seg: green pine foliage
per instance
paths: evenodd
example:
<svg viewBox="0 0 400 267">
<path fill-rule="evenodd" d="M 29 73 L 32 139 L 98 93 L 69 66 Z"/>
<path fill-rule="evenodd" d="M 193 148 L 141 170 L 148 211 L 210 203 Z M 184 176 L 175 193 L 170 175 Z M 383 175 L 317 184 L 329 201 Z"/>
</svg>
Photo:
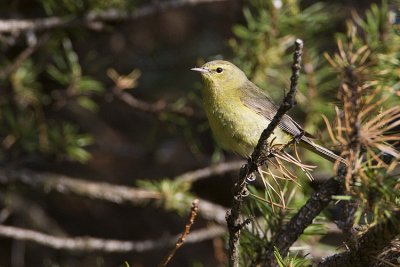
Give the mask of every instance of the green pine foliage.
<svg viewBox="0 0 400 267">
<path fill-rule="evenodd" d="M 175 211 L 179 214 L 182 215 L 186 214 L 189 207 L 194 197 L 189 191 L 192 185 L 191 183 L 185 183 L 178 180 L 175 181 L 170 179 L 163 179 L 159 181 L 138 180 L 137 183 L 139 187 L 144 189 L 158 193 L 160 197 L 156 201 L 158 205 L 163 207 L 166 210 L 170 210 Z"/>
<path fill-rule="evenodd" d="M 301 38 L 305 43 L 305 48 L 303 52 L 303 73 L 300 77 L 297 98 L 299 108 L 295 108 L 297 114 L 303 114 L 297 120 L 302 122 L 303 127 L 321 140 L 322 144 L 329 147 L 326 136 L 319 131 L 325 127 L 321 114 L 331 117 L 335 114 L 334 106 L 337 102 L 336 96 L 338 84 L 336 77 L 329 64 L 321 55 L 328 48 L 334 43 L 334 31 L 339 27 L 344 15 L 335 5 L 318 2 L 304 8 L 301 7 L 301 1 L 282 1 L 282 5 L 277 5 L 277 1 L 251 1 L 249 6 L 243 10 L 247 25 L 238 25 L 233 28 L 236 38 L 231 39 L 229 43 L 235 55 L 235 62 L 249 75 L 250 79 L 264 89 L 279 103 L 288 87 L 292 60 L 292 51 L 295 38 Z M 322 161 L 312 153 L 307 153 L 307 157 L 326 167 L 326 162 Z"/>
<path fill-rule="evenodd" d="M 49 42 L 45 48 L 39 49 L 37 57 L 29 57 L 21 62 L 17 68 L 1 80 L 4 87 L 10 89 L 4 92 L 4 97 L 0 104 L 0 135 L 3 141 L 3 148 L 0 152 L 0 159 L 12 161 L 40 156 L 63 160 L 71 160 L 83 163 L 90 159 L 90 153 L 85 149 L 93 143 L 93 137 L 83 132 L 73 122 L 53 120 L 50 110 L 56 111 L 65 107 L 71 101 L 75 101 L 83 107 L 93 112 L 97 112 L 97 104 L 91 99 L 95 95 L 102 94 L 104 90 L 103 85 L 92 77 L 83 75 L 78 56 L 75 52 L 71 42 L 66 36 L 62 37 L 56 36 Z M 46 53 L 46 49 L 52 49 L 51 58 L 44 62 L 38 58 Z M 0 65 L 5 66 L 13 63 L 2 61 Z M 46 83 L 49 79 L 52 83 Z"/>
</svg>

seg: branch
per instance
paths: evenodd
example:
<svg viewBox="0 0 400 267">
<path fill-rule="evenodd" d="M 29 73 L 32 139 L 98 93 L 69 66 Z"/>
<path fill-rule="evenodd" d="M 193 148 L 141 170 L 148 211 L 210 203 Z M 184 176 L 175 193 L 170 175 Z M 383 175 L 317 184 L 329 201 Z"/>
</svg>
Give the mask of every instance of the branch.
<svg viewBox="0 0 400 267">
<path fill-rule="evenodd" d="M 180 236 L 180 234 L 170 237 L 166 237 L 155 240 L 131 241 L 126 241 L 88 237 L 78 237 L 70 238 L 54 236 L 40 232 L 11 226 L 0 225 L 0 236 L 14 239 L 32 242 L 55 249 L 60 250 L 83 251 L 88 252 L 99 251 L 109 253 L 143 252 L 162 248 L 173 245 Z M 197 243 L 218 237 L 225 233 L 225 227 L 219 226 L 213 226 L 204 229 L 193 231 L 186 239 L 185 243 Z"/>
<path fill-rule="evenodd" d="M 196 5 L 204 3 L 220 2 L 229 1 L 227 0 L 171 0 L 169 1 L 162 1 L 155 4 L 149 4 L 138 8 L 130 12 L 123 10 L 112 9 L 101 11 L 92 11 L 80 17 L 71 18 L 70 16 L 62 17 L 53 17 L 30 19 L 6 19 L 0 20 L 0 33 L 11 33 L 27 31 L 31 30 L 36 31 L 41 31 L 59 28 L 68 28 L 80 26 L 86 26 L 90 28 L 97 29 L 102 28 L 102 22 L 111 22 L 133 20 L 155 14 L 170 9 Z"/>
<path fill-rule="evenodd" d="M 63 236 L 67 236 L 67 234 L 57 221 L 48 214 L 44 208 L 34 201 L 25 197 L 26 192 L 19 194 L 15 192 L 9 192 L 12 190 L 7 190 L 7 201 L 5 204 L 6 207 L 12 215 L 18 217 L 25 225 L 29 225 L 33 228 L 39 231 L 44 231 L 49 234 L 51 234 Z M 0 224 L 5 222 L 0 219 Z"/>
<path fill-rule="evenodd" d="M 262 262 L 266 266 L 278 266 L 274 255 L 274 247 L 276 247 L 282 257 L 285 257 L 289 249 L 292 245 L 300 236 L 308 226 L 312 224 L 313 219 L 318 216 L 321 212 L 331 201 L 333 195 L 337 195 L 343 193 L 343 179 L 332 177 L 323 184 L 321 186 L 310 198 L 304 205 L 291 219 L 286 225 L 284 225 L 276 235 L 273 241 L 266 249 L 266 253 L 259 255 L 256 260 L 257 263 Z"/>
<path fill-rule="evenodd" d="M 399 220 L 400 222 L 400 212 L 398 211 L 392 215 L 392 217 L 381 223 L 371 228 L 356 241 L 356 246 L 350 250 L 326 258 L 317 265 L 320 267 L 334 267 L 338 266 L 345 267 L 372 266 L 371 263 L 375 261 L 376 257 L 386 245 L 400 233 Z"/>
<path fill-rule="evenodd" d="M 207 178 L 218 175 L 221 175 L 232 171 L 236 171 L 238 170 L 243 166 L 244 162 L 243 160 L 239 160 L 237 161 L 223 162 L 211 165 L 205 168 L 200 169 L 193 171 L 184 173 L 184 174 L 177 176 L 174 180 L 178 182 L 193 183 L 197 181 L 202 179 Z"/>
<path fill-rule="evenodd" d="M 124 186 L 114 185 L 102 182 L 93 182 L 80 179 L 71 178 L 67 176 L 48 173 L 40 173 L 27 170 L 10 170 L 0 169 L 0 184 L 20 183 L 35 188 L 39 188 L 46 192 L 54 191 L 66 194 L 71 193 L 79 196 L 83 196 L 95 199 L 100 199 L 119 204 L 125 203 L 136 204 L 140 204 L 151 199 L 160 199 L 161 195 L 157 192 Z"/>
<path fill-rule="evenodd" d="M 199 212 L 203 218 L 217 223 L 220 225 L 226 225 L 226 218 L 225 220 L 226 212 L 226 208 L 222 206 L 206 200 L 204 199 L 200 199 L 199 204 Z"/>
<path fill-rule="evenodd" d="M 167 265 L 175 254 L 176 252 L 183 244 L 190 231 L 191 226 L 192 226 L 197 215 L 199 201 L 196 198 L 192 203 L 191 211 L 183 233 L 182 234 L 175 245 L 175 246 L 166 256 L 159 265 L 159 267 L 163 267 Z"/>
<path fill-rule="evenodd" d="M 27 170 L 10 170 L 0 168 L 0 184 L 6 184 L 20 183 L 26 186 L 42 190 L 47 193 L 53 191 L 65 194 L 74 194 L 79 196 L 121 204 L 127 203 L 133 205 L 139 205 L 153 199 L 158 201 L 163 196 L 158 192 L 130 187 L 126 186 L 114 185 L 102 182 L 94 182 L 56 174 L 35 172 Z M 208 167 L 185 173 L 177 177 L 182 182 L 193 182 L 197 180 L 216 175 L 220 175 L 230 171 L 237 167 L 239 162 L 224 162 L 218 164 L 212 165 Z M 214 221 L 219 224 L 223 225 L 226 223 L 225 218 L 226 208 L 206 200 L 199 201 L 199 212 L 205 219 Z"/>
<path fill-rule="evenodd" d="M 156 102 L 152 103 L 147 102 L 139 99 L 130 94 L 116 88 L 114 88 L 113 93 L 116 97 L 125 103 L 130 107 L 136 110 L 158 116 L 163 113 L 169 113 L 190 118 L 204 119 L 204 115 L 190 107 L 186 106 L 179 108 L 174 107 L 170 104 L 163 100 L 160 100 Z"/>
<path fill-rule="evenodd" d="M 269 145 L 267 141 L 273 132 L 280 122 L 282 118 L 285 114 L 288 111 L 296 104 L 295 97 L 297 90 L 298 79 L 300 74 L 301 64 L 300 66 L 303 47 L 303 42 L 300 38 L 295 41 L 295 50 L 293 55 L 292 74 L 290 79 L 291 81 L 289 92 L 288 92 L 274 117 L 271 122 L 268 126 L 262 133 L 258 142 L 251 156 L 250 170 L 255 171 L 260 166 L 264 164 L 266 159 L 265 154 L 269 149 Z M 271 155 L 266 155 L 267 157 Z"/>
<path fill-rule="evenodd" d="M 241 211 L 244 197 L 246 196 L 247 188 L 246 190 L 247 181 L 251 181 L 255 171 L 266 162 L 266 160 L 270 155 L 268 147 L 268 139 L 278 125 L 284 114 L 295 105 L 295 96 L 297 88 L 297 82 L 299 77 L 301 56 L 303 47 L 303 42 L 298 38 L 295 43 L 295 51 L 293 57 L 292 73 L 290 89 L 288 93 L 284 98 L 283 101 L 274 117 L 269 125 L 262 133 L 257 144 L 251 156 L 246 165 L 243 166 L 240 172 L 239 178 L 234 188 L 234 196 L 231 210 L 228 211 L 227 216 L 227 222 L 229 233 L 229 247 L 228 251 L 229 255 L 229 266 L 234 267 L 239 267 L 239 245 L 240 231 L 243 225 L 240 218 Z"/>
</svg>

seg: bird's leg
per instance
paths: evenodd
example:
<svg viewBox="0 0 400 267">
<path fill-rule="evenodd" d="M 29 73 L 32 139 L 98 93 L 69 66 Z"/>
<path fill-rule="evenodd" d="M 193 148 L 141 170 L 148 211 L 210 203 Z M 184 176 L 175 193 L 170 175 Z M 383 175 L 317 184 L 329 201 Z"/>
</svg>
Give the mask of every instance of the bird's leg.
<svg viewBox="0 0 400 267">
<path fill-rule="evenodd" d="M 282 144 L 276 144 L 278 145 L 273 145 L 275 146 L 271 147 L 271 154 L 275 154 L 280 152 L 282 150 L 286 148 L 286 145 Z"/>
<path fill-rule="evenodd" d="M 276 150 L 275 146 L 277 146 L 273 144 L 276 138 L 277 137 L 273 137 L 271 141 L 267 143 L 267 144 L 265 148 L 265 152 L 264 150 L 260 157 L 262 162 L 263 161 L 264 161 L 271 157 L 273 157 L 273 155 Z"/>
<path fill-rule="evenodd" d="M 283 149 L 292 145 L 295 143 L 298 144 L 301 140 L 304 135 L 305 135 L 305 131 L 301 130 L 301 132 L 299 134 L 294 136 L 292 140 L 285 144 L 282 148 Z"/>
<path fill-rule="evenodd" d="M 305 131 L 301 129 L 300 128 L 300 133 L 295 136 L 294 137 L 294 141 L 297 143 L 299 143 L 304 135 L 305 135 Z"/>
</svg>

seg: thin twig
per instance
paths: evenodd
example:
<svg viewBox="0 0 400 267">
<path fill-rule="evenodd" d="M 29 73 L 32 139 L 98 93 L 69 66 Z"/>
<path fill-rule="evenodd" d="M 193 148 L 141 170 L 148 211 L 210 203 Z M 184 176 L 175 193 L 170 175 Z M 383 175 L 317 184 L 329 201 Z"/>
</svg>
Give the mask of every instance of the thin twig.
<svg viewBox="0 0 400 267">
<path fill-rule="evenodd" d="M 303 41 L 298 38 L 295 42 L 295 50 L 293 55 L 292 74 L 290 80 L 291 80 L 290 87 L 289 91 L 284 98 L 282 103 L 273 119 L 266 129 L 261 133 L 260 139 L 255 148 L 251 157 L 251 161 L 253 165 L 254 171 L 265 162 L 266 158 L 263 154 L 264 154 L 269 150 L 268 147 L 269 145 L 267 140 L 271 135 L 280 122 L 285 113 L 291 109 L 296 103 L 295 99 L 295 95 L 297 91 L 297 85 L 301 67 L 301 59 L 303 47 Z"/>
<path fill-rule="evenodd" d="M 103 27 L 102 23 L 109 22 L 132 20 L 148 16 L 170 9 L 196 5 L 204 3 L 223 2 L 229 0 L 171 0 L 169 1 L 160 1 L 155 4 L 149 4 L 138 8 L 130 12 L 124 10 L 112 9 L 101 11 L 92 11 L 80 17 L 71 18 L 70 16 L 62 17 L 53 17 L 30 19 L 4 19 L 0 20 L 0 33 L 12 33 L 32 30 L 35 31 L 40 31 L 58 28 L 68 28 L 80 26 L 85 26 L 94 29 L 100 29 Z"/>
<path fill-rule="evenodd" d="M 191 211 L 187 222 L 185 226 L 185 228 L 181 236 L 180 236 L 173 249 L 167 254 L 159 265 L 159 267 L 163 267 L 167 266 L 170 261 L 174 256 L 177 250 L 182 246 L 186 239 L 190 231 L 191 227 L 192 226 L 197 215 L 199 199 L 195 199 L 192 203 Z"/>
<path fill-rule="evenodd" d="M 75 237 L 71 238 L 55 236 L 36 231 L 10 226 L 0 225 L 0 236 L 14 239 L 15 240 L 21 240 L 33 242 L 45 246 L 60 250 L 83 251 L 87 252 L 98 251 L 109 253 L 143 252 L 162 248 L 173 245 L 180 236 L 180 234 L 168 237 L 164 237 L 156 240 L 131 241 L 127 241 L 86 237 Z M 192 231 L 190 235 L 186 238 L 185 242 L 190 244 L 193 243 L 197 243 L 218 237 L 224 234 L 226 230 L 225 227 L 219 226 L 213 226 L 204 229 Z"/>
<path fill-rule="evenodd" d="M 240 215 L 244 198 L 247 194 L 247 188 L 246 190 L 247 181 L 251 181 L 255 171 L 257 171 L 259 167 L 265 163 L 269 155 L 270 155 L 268 147 L 268 139 L 278 125 L 284 114 L 295 105 L 295 96 L 297 89 L 297 83 L 300 71 L 300 65 L 303 46 L 302 40 L 298 39 L 295 42 L 295 51 L 293 57 L 292 73 L 290 89 L 268 127 L 263 131 L 249 161 L 241 169 L 238 181 L 235 185 L 233 194 L 234 194 L 232 205 L 232 207 L 227 214 L 227 222 L 229 234 L 229 246 L 228 250 L 229 258 L 229 266 L 234 267 L 239 267 L 239 241 L 242 222 L 241 223 Z"/>
</svg>

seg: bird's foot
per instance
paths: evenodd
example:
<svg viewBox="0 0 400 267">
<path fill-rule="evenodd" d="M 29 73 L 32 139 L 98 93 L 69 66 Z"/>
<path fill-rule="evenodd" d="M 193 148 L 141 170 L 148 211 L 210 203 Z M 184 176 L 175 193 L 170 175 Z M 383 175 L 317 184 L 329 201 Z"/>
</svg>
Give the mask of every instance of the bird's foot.
<svg viewBox="0 0 400 267">
<path fill-rule="evenodd" d="M 303 130 L 301 130 L 301 131 L 298 135 L 294 136 L 294 141 L 297 143 L 299 143 L 304 135 L 305 135 L 305 131 Z"/>
</svg>

